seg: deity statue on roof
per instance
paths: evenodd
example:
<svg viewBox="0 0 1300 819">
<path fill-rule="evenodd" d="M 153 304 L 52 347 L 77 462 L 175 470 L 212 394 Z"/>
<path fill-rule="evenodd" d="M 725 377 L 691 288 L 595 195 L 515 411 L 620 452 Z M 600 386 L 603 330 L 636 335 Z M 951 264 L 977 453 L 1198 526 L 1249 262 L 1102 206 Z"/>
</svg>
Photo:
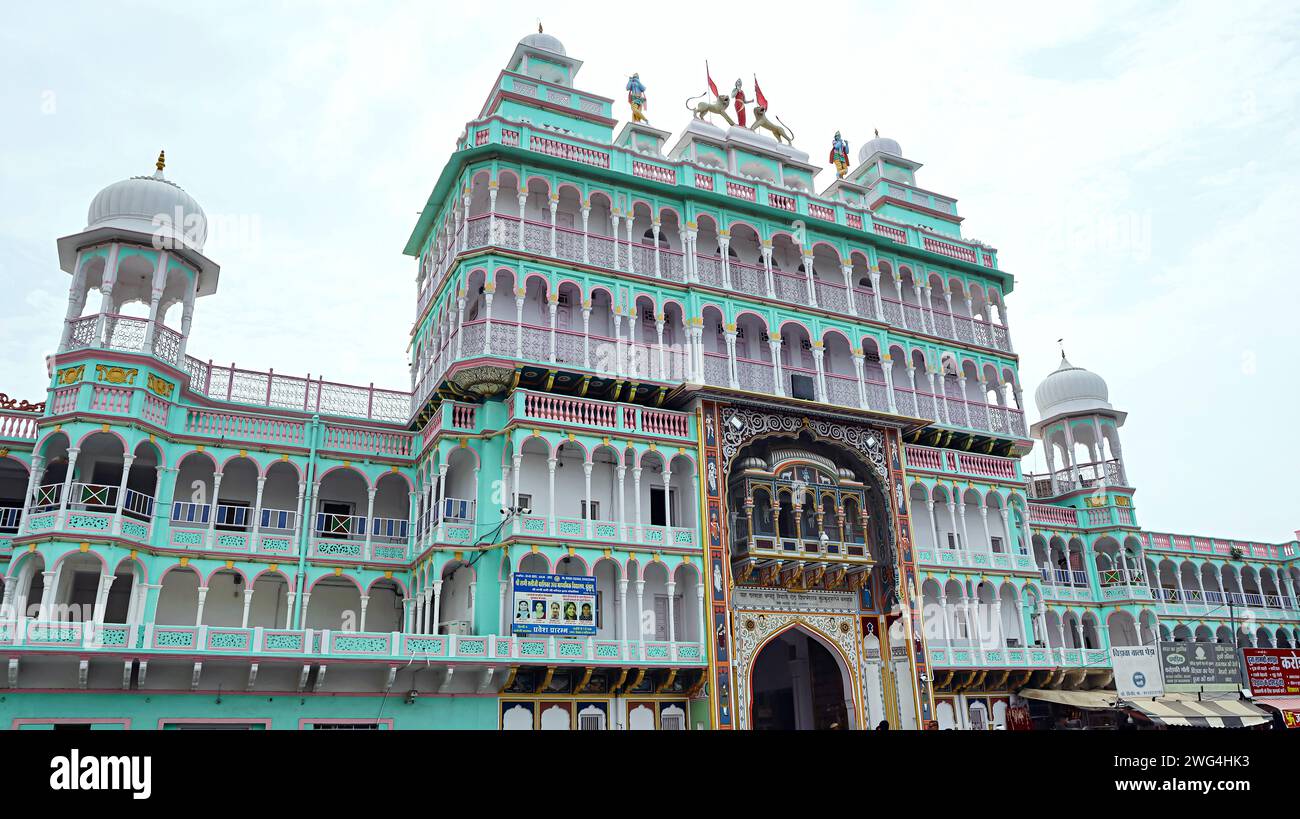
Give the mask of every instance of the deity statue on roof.
<svg viewBox="0 0 1300 819">
<path fill-rule="evenodd" d="M 628 95 L 628 102 L 631 108 L 633 122 L 642 122 L 649 124 L 648 119 L 644 116 L 644 111 L 647 106 L 646 89 L 639 77 L 639 73 L 634 73 L 628 80 L 626 88 Z"/>
<path fill-rule="evenodd" d="M 747 122 L 747 117 L 745 107 L 747 101 L 744 92 L 741 79 L 737 79 L 733 87 L 732 98 L 737 117 L 737 122 L 740 127 L 745 127 Z"/>
<path fill-rule="evenodd" d="M 848 143 L 841 136 L 840 132 L 836 131 L 832 144 L 829 157 L 829 161 L 836 167 L 837 178 L 845 178 L 849 165 L 849 158 L 850 148 Z"/>
</svg>

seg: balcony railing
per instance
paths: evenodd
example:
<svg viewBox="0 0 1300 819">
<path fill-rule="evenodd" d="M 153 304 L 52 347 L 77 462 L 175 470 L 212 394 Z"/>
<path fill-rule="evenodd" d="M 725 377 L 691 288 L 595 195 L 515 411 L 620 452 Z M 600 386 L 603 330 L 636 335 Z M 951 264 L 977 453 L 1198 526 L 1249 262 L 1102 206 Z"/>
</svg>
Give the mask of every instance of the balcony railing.
<svg viewBox="0 0 1300 819">
<path fill-rule="evenodd" d="M 747 203 L 763 203 L 787 212 L 800 214 L 885 236 L 892 240 L 953 258 L 991 268 L 996 266 L 996 250 L 984 245 L 926 229 L 893 223 L 876 216 L 870 209 L 820 197 L 804 191 L 777 186 L 764 180 L 736 177 L 725 171 L 696 165 L 680 160 L 651 160 L 642 154 L 575 136 L 540 128 L 530 123 L 508 121 L 498 115 L 468 123 L 463 147 L 479 147 L 492 143 L 525 148 L 536 152 L 664 183 L 720 192 Z M 895 198 L 933 210 L 956 214 L 953 200 L 910 186 L 898 186 L 903 195 L 891 192 Z"/>
<path fill-rule="evenodd" d="M 763 267 L 728 258 L 725 264 L 720 256 L 697 254 L 694 258 L 698 272 L 689 276 L 681 250 L 645 244 L 647 240 L 599 235 L 497 212 L 470 217 L 452 245 L 436 260 L 433 271 L 421 280 L 416 313 L 421 316 L 460 254 L 494 247 L 680 283 L 695 281 L 707 286 L 774 299 L 787 303 L 806 304 L 843 315 L 883 321 L 898 328 L 1004 352 L 1012 352 L 1007 328 L 975 317 L 953 314 L 944 310 L 881 296 L 882 318 L 871 290 L 854 287 L 851 295 L 838 270 L 826 276 L 782 270 L 773 265 L 771 280 Z"/>
<path fill-rule="evenodd" d="M 909 444 L 904 447 L 908 468 L 939 472 L 961 474 L 1014 481 L 1019 481 L 1018 459 L 975 454 Z"/>
<path fill-rule="evenodd" d="M 207 653 L 265 658 L 367 659 L 414 658 L 419 660 L 454 661 L 458 664 L 543 663 L 579 664 L 635 662 L 651 665 L 704 665 L 708 661 L 701 642 L 644 641 L 585 638 L 431 634 L 400 632 L 367 632 L 308 629 L 249 628 L 201 625 L 121 624 L 21 619 L 17 621 L 0 621 L 0 645 L 36 650 L 94 649 L 109 652 L 129 651 L 132 656 Z"/>
<path fill-rule="evenodd" d="M 977 569 L 999 569 L 1011 571 L 1032 571 L 1036 568 L 1031 556 L 1018 552 L 999 552 L 944 548 L 933 549 L 928 547 L 918 548 L 918 559 L 921 563 L 933 565 L 961 567 Z"/>
<path fill-rule="evenodd" d="M 289 377 L 275 373 L 239 369 L 233 364 L 228 367 L 181 355 L 182 344 L 179 334 L 159 323 L 149 339 L 149 320 L 113 314 L 98 314 L 70 320 L 67 340 L 60 352 L 91 348 L 149 354 L 190 374 L 190 391 L 217 401 L 343 417 L 360 418 L 389 423 L 407 423 L 412 411 L 410 393 L 329 382 L 316 378 Z M 112 388 L 104 388 L 93 401 L 99 401 L 102 408 L 111 409 L 120 397 Z M 56 401 L 53 411 L 58 415 L 62 410 Z"/>
<path fill-rule="evenodd" d="M 1056 493 L 1052 491 L 1052 473 L 1029 475 L 1031 497 L 1046 498 L 1080 489 L 1094 488 L 1103 482 L 1108 486 L 1126 487 L 1127 483 L 1121 466 L 1117 458 L 1107 461 L 1082 464 L 1077 467 L 1079 479 L 1075 479 L 1074 472 L 1068 468 L 1059 470 L 1054 473 L 1056 481 Z"/>
<path fill-rule="evenodd" d="M 814 401 L 824 393 L 828 402 L 881 412 L 932 419 L 941 425 L 996 434 L 1023 437 L 1026 433 L 1024 414 L 1018 409 L 966 400 L 956 395 L 939 395 L 898 387 L 891 392 L 883 381 L 870 377 L 871 365 L 864 369 L 864 377 L 844 372 L 823 372 L 824 391 L 817 371 L 782 363 L 780 370 L 780 390 L 773 362 L 735 357 L 733 379 L 732 362 L 727 355 L 705 350 L 703 374 L 691 372 L 689 351 L 675 346 L 649 344 L 529 325 L 494 318 L 469 321 L 453 332 L 443 352 L 429 362 L 429 368 L 418 378 L 417 400 L 432 392 L 455 361 L 490 356 L 541 364 L 561 364 L 605 375 L 645 378 L 674 384 L 694 377 L 712 386 L 733 388 L 773 395 L 796 396 L 796 376 L 807 378 L 815 386 L 806 397 Z"/>
<path fill-rule="evenodd" d="M 691 439 L 694 434 L 694 415 L 690 413 L 655 409 L 644 407 L 540 393 L 524 390 L 516 390 L 512 410 L 514 418 L 530 421 L 548 421 L 570 425 L 584 426 L 603 431 L 632 432 L 664 437 Z"/>
<path fill-rule="evenodd" d="M 1037 668 L 1066 667 L 1106 668 L 1110 666 L 1109 652 L 1104 649 L 1088 649 L 1053 647 L 1039 645 L 1027 647 L 993 645 L 988 647 L 955 645 L 947 646 L 941 640 L 932 640 L 928 648 L 931 664 L 936 668 L 1018 667 Z"/>
<path fill-rule="evenodd" d="M 29 442 L 37 439 L 37 429 L 40 415 L 35 413 L 13 410 L 0 409 L 0 439 Z"/>
<path fill-rule="evenodd" d="M 1035 503 L 1028 503 L 1029 523 L 1054 526 L 1078 528 L 1077 509 L 1065 507 L 1059 507 Z"/>
</svg>

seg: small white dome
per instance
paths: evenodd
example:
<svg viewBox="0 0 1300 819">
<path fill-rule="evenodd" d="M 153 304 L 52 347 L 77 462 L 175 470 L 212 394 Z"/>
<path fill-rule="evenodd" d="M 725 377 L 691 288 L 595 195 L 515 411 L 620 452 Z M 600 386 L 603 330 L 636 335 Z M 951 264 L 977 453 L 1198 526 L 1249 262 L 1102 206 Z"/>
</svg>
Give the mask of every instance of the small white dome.
<svg viewBox="0 0 1300 819">
<path fill-rule="evenodd" d="M 859 162 L 864 162 L 877 152 L 884 152 L 902 158 L 903 156 L 899 143 L 893 139 L 881 137 L 876 137 L 863 145 L 859 152 Z"/>
<path fill-rule="evenodd" d="M 206 240 L 207 228 L 206 215 L 195 199 L 173 182 L 165 179 L 161 168 L 152 175 L 133 177 L 110 185 L 99 192 L 92 201 L 88 210 L 87 229 L 98 227 L 118 227 L 180 240 L 200 251 Z"/>
<path fill-rule="evenodd" d="M 1108 401 L 1108 386 L 1102 377 L 1085 369 L 1072 365 L 1063 355 L 1060 366 L 1035 389 L 1034 398 L 1040 417 L 1044 420 L 1064 413 L 1114 409 Z"/>
<path fill-rule="evenodd" d="M 562 42 L 553 36 L 539 31 L 539 32 L 527 35 L 519 41 L 520 45 L 527 46 L 536 49 L 547 51 L 561 55 L 568 56 Z"/>
</svg>

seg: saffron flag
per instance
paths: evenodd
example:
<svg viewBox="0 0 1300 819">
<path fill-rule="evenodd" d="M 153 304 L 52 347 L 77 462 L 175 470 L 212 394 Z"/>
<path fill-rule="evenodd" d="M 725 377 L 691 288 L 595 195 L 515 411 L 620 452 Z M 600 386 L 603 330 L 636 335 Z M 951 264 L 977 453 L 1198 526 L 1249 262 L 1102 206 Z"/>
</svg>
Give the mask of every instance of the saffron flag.
<svg viewBox="0 0 1300 819">
<path fill-rule="evenodd" d="M 712 79 L 709 70 L 707 60 L 706 62 L 706 76 L 709 88 L 715 98 L 719 96 L 719 92 L 715 83 Z"/>
<path fill-rule="evenodd" d="M 755 93 L 757 104 L 766 110 L 768 106 L 767 101 L 760 88 L 755 74 L 754 79 Z"/>
</svg>

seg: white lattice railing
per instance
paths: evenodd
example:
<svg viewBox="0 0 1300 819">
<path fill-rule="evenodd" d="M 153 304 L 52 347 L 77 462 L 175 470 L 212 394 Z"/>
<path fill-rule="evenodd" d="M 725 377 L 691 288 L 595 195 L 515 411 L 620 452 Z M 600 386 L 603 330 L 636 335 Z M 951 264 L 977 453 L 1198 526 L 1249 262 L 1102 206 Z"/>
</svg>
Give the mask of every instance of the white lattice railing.
<svg viewBox="0 0 1300 819">
<path fill-rule="evenodd" d="M 149 320 L 113 314 L 85 316 L 70 322 L 64 351 L 94 347 L 131 352 L 148 352 L 167 363 L 183 367 L 190 377 L 190 390 L 210 398 L 227 402 L 405 424 L 411 414 L 411 393 L 403 391 L 376 389 L 373 384 L 364 387 L 325 381 L 321 378 L 283 376 L 272 371 L 261 372 L 217 365 L 187 355 L 180 361 L 181 336 L 161 323 L 155 324 L 150 341 Z M 121 393 L 97 389 L 92 395 L 92 408 L 120 412 Z M 99 325 L 102 320 L 104 333 L 99 334 Z"/>
</svg>

